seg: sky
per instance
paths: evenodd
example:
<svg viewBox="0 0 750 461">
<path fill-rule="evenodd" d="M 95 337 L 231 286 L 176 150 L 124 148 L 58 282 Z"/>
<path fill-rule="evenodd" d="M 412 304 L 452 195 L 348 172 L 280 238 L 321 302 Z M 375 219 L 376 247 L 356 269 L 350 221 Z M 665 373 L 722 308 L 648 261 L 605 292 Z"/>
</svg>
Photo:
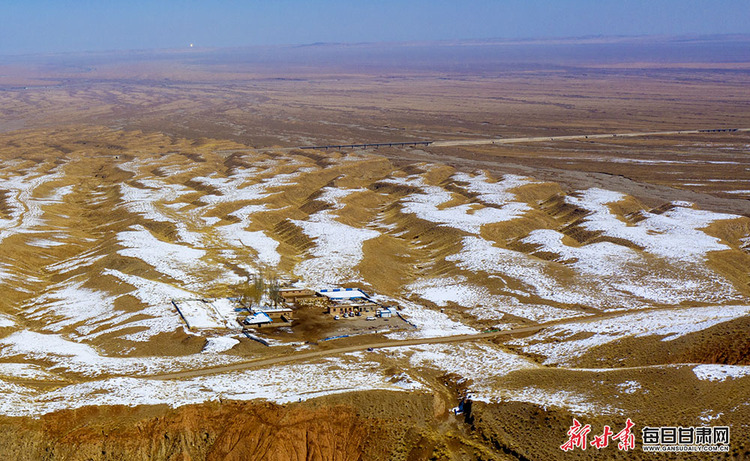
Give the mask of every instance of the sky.
<svg viewBox="0 0 750 461">
<path fill-rule="evenodd" d="M 135 49 L 183 48 L 192 43 L 197 47 L 220 47 L 337 42 L 345 43 L 499 38 L 549 38 L 597 35 L 676 35 L 750 33 L 750 0 L 414 0 L 320 0 L 316 1 L 290 0 L 219 0 L 207 1 L 183 0 L 0 0 L 0 55 Z"/>
</svg>

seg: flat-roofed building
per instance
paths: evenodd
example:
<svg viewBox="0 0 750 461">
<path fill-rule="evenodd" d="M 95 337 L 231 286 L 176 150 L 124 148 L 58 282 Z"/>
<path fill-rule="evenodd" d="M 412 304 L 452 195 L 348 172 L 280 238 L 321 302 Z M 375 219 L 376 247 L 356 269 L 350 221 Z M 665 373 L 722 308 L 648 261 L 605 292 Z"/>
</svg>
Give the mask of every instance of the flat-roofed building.
<svg viewBox="0 0 750 461">
<path fill-rule="evenodd" d="M 263 312 L 256 312 L 243 320 L 242 324 L 249 326 L 257 327 L 261 327 L 269 325 L 273 323 L 273 321 L 270 316 Z"/>
<path fill-rule="evenodd" d="M 293 314 L 293 310 L 289 308 L 260 308 L 254 310 L 255 312 L 264 313 L 273 320 L 281 320 L 285 322 L 290 322 L 294 319 Z"/>
<path fill-rule="evenodd" d="M 376 312 L 379 308 L 379 305 L 371 301 L 367 300 L 359 302 L 353 302 L 341 300 L 340 301 L 330 303 L 326 313 L 335 316 L 348 316 L 350 312 L 356 315 L 367 314 Z"/>
<path fill-rule="evenodd" d="M 289 288 L 279 289 L 279 295 L 283 298 L 285 302 L 294 303 L 302 299 L 316 298 L 316 294 L 313 290 L 307 289 Z"/>
<path fill-rule="evenodd" d="M 362 290 L 358 288 L 336 288 L 334 289 L 323 289 L 318 291 L 318 294 L 331 300 L 354 300 L 356 299 L 369 300 L 369 296 Z"/>
</svg>

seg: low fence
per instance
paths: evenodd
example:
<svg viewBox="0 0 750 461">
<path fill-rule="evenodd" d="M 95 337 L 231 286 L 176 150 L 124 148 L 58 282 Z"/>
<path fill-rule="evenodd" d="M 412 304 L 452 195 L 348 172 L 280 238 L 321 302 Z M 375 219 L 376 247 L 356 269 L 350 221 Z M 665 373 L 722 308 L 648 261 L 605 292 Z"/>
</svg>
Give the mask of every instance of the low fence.
<svg viewBox="0 0 750 461">
<path fill-rule="evenodd" d="M 180 316 L 183 320 L 187 326 L 188 329 L 191 329 L 191 327 L 185 316 L 184 316 L 182 312 L 179 308 L 175 300 L 174 299 L 170 299 L 172 304 L 175 308 Z"/>
<path fill-rule="evenodd" d="M 251 334 L 245 330 L 241 331 L 246 337 L 263 345 L 267 347 L 271 346 L 270 345 L 269 342 L 259 337 L 255 336 Z"/>
<path fill-rule="evenodd" d="M 320 341 L 325 341 L 339 339 L 347 338 L 351 336 L 352 335 L 339 335 L 337 336 L 333 336 L 321 339 Z"/>
<path fill-rule="evenodd" d="M 409 325 L 416 329 L 418 329 L 420 328 L 416 325 L 412 323 L 401 315 L 401 313 L 396 310 L 395 312 L 398 317 L 403 321 Z"/>
</svg>

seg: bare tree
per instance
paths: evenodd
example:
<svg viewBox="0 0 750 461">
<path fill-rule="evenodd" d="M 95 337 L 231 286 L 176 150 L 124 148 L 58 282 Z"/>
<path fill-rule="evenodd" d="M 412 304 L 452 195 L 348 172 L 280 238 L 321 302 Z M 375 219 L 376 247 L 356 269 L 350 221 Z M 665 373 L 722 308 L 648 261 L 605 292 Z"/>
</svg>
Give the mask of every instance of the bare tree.
<svg viewBox="0 0 750 461">
<path fill-rule="evenodd" d="M 256 274 L 247 278 L 246 282 L 242 285 L 240 298 L 243 303 L 251 307 L 260 303 L 266 290 L 266 283 L 262 274 Z"/>
<path fill-rule="evenodd" d="M 267 292 L 269 297 L 273 303 L 274 308 L 278 307 L 282 300 L 280 292 L 280 284 L 277 278 L 273 276 L 269 281 L 267 285 Z"/>
</svg>

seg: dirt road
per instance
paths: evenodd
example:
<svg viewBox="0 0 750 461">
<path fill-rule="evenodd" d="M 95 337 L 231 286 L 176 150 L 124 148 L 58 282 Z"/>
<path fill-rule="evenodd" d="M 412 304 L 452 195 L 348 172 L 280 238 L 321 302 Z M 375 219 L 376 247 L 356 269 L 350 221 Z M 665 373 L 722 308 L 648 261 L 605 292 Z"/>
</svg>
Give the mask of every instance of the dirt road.
<svg viewBox="0 0 750 461">
<path fill-rule="evenodd" d="M 439 344 L 474 341 L 512 335 L 537 332 L 547 327 L 561 324 L 587 322 L 634 313 L 630 311 L 617 311 L 615 312 L 604 312 L 582 317 L 567 318 L 524 327 L 474 334 L 411 339 L 412 340 L 391 340 L 359 345 L 348 346 L 302 353 L 292 353 L 288 355 L 266 358 L 219 366 L 200 369 L 144 376 L 141 377 L 162 380 L 191 378 L 196 377 L 262 367 L 289 362 L 301 361 L 345 353 L 363 351 L 370 348 L 379 349 L 430 344 Z M 664 308 L 651 308 L 638 311 L 660 310 Z"/>
<path fill-rule="evenodd" d="M 681 130 L 679 131 L 641 132 L 579 135 L 569 135 L 563 136 L 541 137 L 507 138 L 489 139 L 467 140 L 439 141 L 434 141 L 429 145 L 433 147 L 445 147 L 498 144 L 508 144 L 538 142 L 561 141 L 573 140 L 596 139 L 619 137 L 626 137 L 624 138 L 634 137 L 672 135 L 711 133 L 714 130 Z M 740 128 L 732 131 L 743 132 L 750 131 L 750 128 Z"/>
<path fill-rule="evenodd" d="M 705 134 L 713 132 L 726 132 L 730 129 L 696 129 L 694 130 L 684 130 L 649 132 L 612 133 L 604 134 L 589 134 L 540 137 L 500 138 L 445 140 L 419 140 L 410 142 L 394 141 L 389 141 L 377 143 L 349 142 L 332 145 L 287 147 L 263 147 L 243 149 L 219 150 L 215 152 L 226 156 L 236 152 L 252 152 L 256 153 L 269 151 L 286 152 L 302 149 L 316 149 L 320 150 L 329 149 L 365 149 L 388 145 L 396 146 L 407 145 L 414 147 L 421 145 L 425 147 L 448 147 L 482 145 L 495 145 L 541 142 L 614 138 L 619 137 L 628 138 L 650 136 L 699 134 Z M 737 128 L 730 131 L 739 132 L 749 132 L 750 128 Z"/>
<path fill-rule="evenodd" d="M 303 353 L 293 353 L 289 355 L 257 360 L 201 369 L 147 376 L 148 378 L 165 380 L 170 379 L 182 379 L 241 370 L 268 366 L 286 362 L 301 361 L 327 356 L 366 350 L 370 348 L 375 349 L 431 344 L 437 344 L 477 340 L 515 334 L 539 331 L 549 325 L 533 325 L 535 326 L 523 327 L 514 329 L 468 335 L 461 335 L 441 337 L 422 338 L 409 340 L 392 340 L 361 345 L 349 346 Z"/>
</svg>

